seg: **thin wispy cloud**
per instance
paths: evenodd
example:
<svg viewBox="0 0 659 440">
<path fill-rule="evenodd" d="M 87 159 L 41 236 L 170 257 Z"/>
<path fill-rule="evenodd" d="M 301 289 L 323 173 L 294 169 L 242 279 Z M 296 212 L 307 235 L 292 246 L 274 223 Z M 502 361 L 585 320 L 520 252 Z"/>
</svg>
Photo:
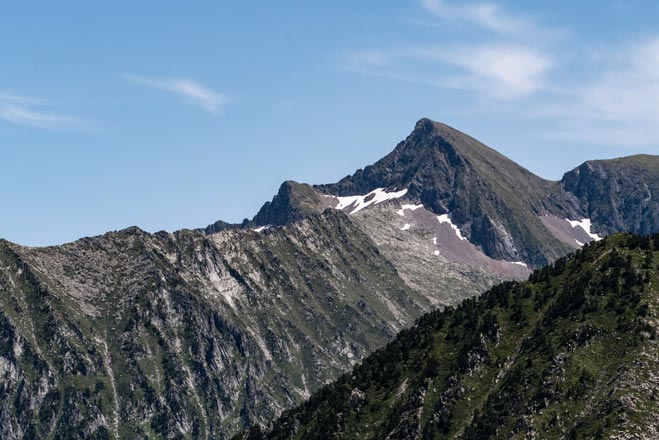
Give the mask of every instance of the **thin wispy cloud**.
<svg viewBox="0 0 659 440">
<path fill-rule="evenodd" d="M 184 78 L 153 78 L 127 74 L 120 76 L 124 79 L 133 83 L 173 93 L 182 97 L 188 102 L 201 108 L 210 113 L 215 114 L 219 113 L 228 101 L 226 96 L 218 92 L 212 90 L 190 79 Z"/>
<path fill-rule="evenodd" d="M 45 104 L 48 102 L 44 100 L 32 97 L 29 97 L 12 94 L 0 93 L 0 100 L 7 102 L 17 102 L 25 104 Z"/>
<path fill-rule="evenodd" d="M 44 129 L 59 130 L 86 130 L 94 128 L 95 124 L 85 119 L 70 115 L 54 112 L 46 108 L 53 105 L 49 102 L 41 99 L 31 97 L 0 93 L 0 120 L 11 123 Z"/>
<path fill-rule="evenodd" d="M 494 32 L 505 35 L 526 31 L 535 26 L 529 18 L 517 16 L 508 13 L 499 5 L 488 3 L 466 4 L 457 4 L 450 3 L 440 0 L 421 0 L 420 4 L 427 11 L 445 20 L 455 20 L 467 22 L 486 28 Z"/>
<path fill-rule="evenodd" d="M 481 45 L 457 45 L 448 47 L 443 45 L 409 47 L 401 49 L 357 52 L 351 53 L 343 67 L 357 72 L 385 77 L 401 81 L 425 84 L 441 87 L 476 91 L 484 96 L 505 100 L 513 100 L 533 93 L 543 88 L 548 73 L 554 65 L 553 57 L 539 50 L 512 44 L 483 44 Z"/>
<path fill-rule="evenodd" d="M 624 147 L 634 147 L 642 145 L 659 145 L 659 68 L 659 37 L 644 39 L 607 49 L 604 56 L 597 57 L 592 69 L 595 73 L 575 84 L 567 99 L 546 105 L 557 115 L 564 115 L 564 130 L 559 133 L 560 137 L 582 139 L 587 142 Z"/>
<path fill-rule="evenodd" d="M 343 67 L 356 72 L 440 87 L 476 91 L 480 96 L 501 100 L 514 100 L 523 98 L 545 88 L 548 76 L 555 64 L 554 57 L 547 45 L 551 39 L 540 36 L 560 33 L 552 29 L 543 27 L 528 17 L 512 14 L 497 4 L 448 2 L 441 0 L 420 0 L 421 10 L 440 21 L 453 23 L 460 22 L 472 25 L 475 32 L 469 42 L 461 41 L 462 33 L 453 38 L 444 36 L 433 44 L 409 45 L 393 48 L 375 48 L 355 51 L 346 57 Z M 480 31 L 482 41 L 473 41 Z"/>
<path fill-rule="evenodd" d="M 547 74 L 553 65 L 553 59 L 548 55 L 531 48 L 511 46 L 489 45 L 467 47 L 449 54 L 445 60 L 461 67 L 470 74 L 459 78 L 455 81 L 464 83 L 465 88 L 470 88 L 503 99 L 515 99 L 535 92 L 543 88 Z"/>
<path fill-rule="evenodd" d="M 611 67 L 604 69 L 600 76 L 581 92 L 581 96 L 586 104 L 598 117 L 615 121 L 624 121 L 630 119 L 642 121 L 659 121 L 659 114 L 657 110 L 659 106 L 659 37 L 633 43 L 622 47 L 613 55 L 614 59 Z"/>
<path fill-rule="evenodd" d="M 496 3 L 477 3 L 437 0 L 420 0 L 419 3 L 422 9 L 428 16 L 438 18 L 443 24 L 450 23 L 462 26 L 470 25 L 478 29 L 498 34 L 500 38 L 515 39 L 522 39 L 527 42 L 531 41 L 538 44 L 544 44 L 565 38 L 571 34 L 567 29 L 543 26 L 533 17 L 521 14 L 512 13 L 504 7 Z"/>
<path fill-rule="evenodd" d="M 410 22 L 421 26 L 419 40 L 386 47 L 373 47 L 355 50 L 344 57 L 342 67 L 361 74 L 433 87 L 463 91 L 470 111 L 496 112 L 496 108 L 518 109 L 516 118 L 540 118 L 551 128 L 545 136 L 605 146 L 630 147 L 659 145 L 659 63 L 659 37 L 639 39 L 616 46 L 611 44 L 593 54 L 593 46 L 568 30 L 543 25 L 540 18 L 512 11 L 496 2 L 459 2 L 455 0 L 418 0 L 416 14 L 423 18 Z M 431 23 L 436 23 L 437 35 L 434 41 L 429 36 Z"/>
</svg>

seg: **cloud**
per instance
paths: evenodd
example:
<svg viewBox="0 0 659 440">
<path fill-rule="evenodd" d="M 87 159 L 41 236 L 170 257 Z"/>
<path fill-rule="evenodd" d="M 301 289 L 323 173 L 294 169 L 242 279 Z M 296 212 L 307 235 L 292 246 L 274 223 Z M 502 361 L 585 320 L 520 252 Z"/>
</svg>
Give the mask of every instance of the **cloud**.
<svg viewBox="0 0 659 440">
<path fill-rule="evenodd" d="M 471 23 L 503 35 L 518 33 L 526 31 L 534 27 L 534 24 L 529 18 L 516 16 L 510 14 L 503 10 L 499 5 L 487 3 L 453 5 L 441 0 L 421 0 L 420 4 L 427 11 L 445 20 L 457 20 Z"/>
<path fill-rule="evenodd" d="M 556 36 L 564 32 L 541 26 L 526 16 L 511 14 L 498 5 L 491 3 L 459 3 L 440 0 L 419 0 L 423 10 L 446 22 L 468 23 L 476 28 L 469 33 L 469 43 L 462 40 L 465 34 L 462 29 L 454 38 L 443 31 L 434 44 L 412 45 L 387 49 L 375 49 L 355 51 L 346 57 L 344 67 L 356 72 L 408 82 L 412 82 L 446 88 L 477 92 L 479 98 L 490 98 L 509 101 L 526 97 L 546 88 L 549 75 L 557 63 L 550 47 Z"/>
<path fill-rule="evenodd" d="M 589 70 L 599 73 L 581 79 L 573 88 L 566 100 L 552 105 L 556 114 L 561 113 L 566 119 L 561 137 L 572 137 L 595 143 L 620 146 L 659 145 L 659 69 L 659 36 L 634 42 L 608 49 L 604 58 L 598 57 Z"/>
<path fill-rule="evenodd" d="M 543 87 L 545 76 L 554 64 L 551 56 L 532 49 L 523 47 L 483 46 L 468 49 L 457 54 L 453 57 L 452 61 L 468 70 L 472 75 L 475 82 L 474 89 L 484 85 L 494 94 L 505 99 L 512 99 L 538 91 Z M 485 83 L 480 81 L 485 79 Z"/>
<path fill-rule="evenodd" d="M 122 78 L 131 82 L 149 87 L 174 93 L 180 95 L 193 104 L 198 106 L 210 113 L 215 114 L 221 110 L 224 104 L 228 103 L 228 98 L 224 95 L 209 89 L 200 84 L 185 78 L 150 78 L 133 75 L 121 75 Z"/>
<path fill-rule="evenodd" d="M 600 77 L 582 91 L 581 96 L 584 102 L 598 118 L 616 121 L 626 121 L 630 119 L 645 121 L 659 121 L 659 115 L 656 111 L 659 107 L 659 37 L 625 46 L 614 59 L 616 66 L 606 69 Z"/>
<path fill-rule="evenodd" d="M 424 14 L 423 31 L 415 44 L 413 40 L 400 45 L 353 51 L 345 56 L 342 67 L 361 74 L 462 92 L 459 100 L 454 102 L 463 110 L 497 118 L 504 110 L 511 119 L 540 121 L 549 128 L 541 135 L 548 139 L 566 141 L 571 144 L 588 144 L 607 147 L 659 147 L 659 60 L 659 36 L 616 44 L 611 42 L 597 51 L 592 42 L 561 28 L 543 26 L 539 20 L 526 15 L 513 13 L 495 3 L 479 3 L 444 0 L 418 0 Z M 428 18 L 441 21 L 441 26 L 428 29 Z M 436 28 L 435 37 L 427 37 Z"/>
<path fill-rule="evenodd" d="M 44 100 L 31 97 L 22 96 L 11 94 L 0 93 L 0 101 L 11 102 L 17 102 L 25 104 L 46 104 L 46 101 Z"/>
<path fill-rule="evenodd" d="M 93 128 L 95 126 L 89 121 L 73 116 L 46 111 L 40 108 L 49 105 L 48 102 L 37 98 L 0 93 L 0 120 L 16 124 L 45 129 L 64 130 L 84 130 Z"/>
<path fill-rule="evenodd" d="M 375 74 L 397 80 L 426 84 L 440 87 L 473 90 L 485 96 L 505 100 L 513 100 L 535 92 L 543 88 L 546 77 L 554 64 L 553 57 L 539 50 L 512 44 L 482 44 L 447 47 L 443 45 L 410 47 L 392 50 L 357 52 L 349 55 L 346 65 L 348 69 L 368 74 Z"/>
<path fill-rule="evenodd" d="M 459 47 L 448 50 L 437 49 L 436 58 L 455 67 L 462 69 L 465 74 L 455 77 L 450 81 L 444 81 L 444 84 L 451 84 L 455 87 L 466 89 L 473 89 L 500 99 L 515 99 L 540 90 L 544 84 L 545 77 L 554 64 L 551 56 L 531 48 L 513 45 L 484 44 Z"/>
</svg>

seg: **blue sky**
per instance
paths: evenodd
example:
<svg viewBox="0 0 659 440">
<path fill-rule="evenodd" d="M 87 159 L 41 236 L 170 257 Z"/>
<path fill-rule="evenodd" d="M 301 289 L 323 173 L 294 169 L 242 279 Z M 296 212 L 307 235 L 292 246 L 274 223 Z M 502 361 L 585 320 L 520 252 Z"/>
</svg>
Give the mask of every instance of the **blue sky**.
<svg viewBox="0 0 659 440">
<path fill-rule="evenodd" d="M 320 2 L 282 0 L 275 2 L 218 1 L 10 2 L 4 5 L 0 20 L 0 149 L 2 155 L 0 237 L 30 245 L 56 244 L 133 225 L 152 231 L 204 226 L 216 220 L 237 221 L 253 215 L 286 178 L 313 183 L 332 182 L 384 156 L 411 131 L 416 120 L 424 116 L 447 123 L 485 142 L 543 177 L 555 179 L 585 160 L 641 153 L 659 154 L 659 3 L 652 1 L 457 2 L 440 0 Z"/>
</svg>

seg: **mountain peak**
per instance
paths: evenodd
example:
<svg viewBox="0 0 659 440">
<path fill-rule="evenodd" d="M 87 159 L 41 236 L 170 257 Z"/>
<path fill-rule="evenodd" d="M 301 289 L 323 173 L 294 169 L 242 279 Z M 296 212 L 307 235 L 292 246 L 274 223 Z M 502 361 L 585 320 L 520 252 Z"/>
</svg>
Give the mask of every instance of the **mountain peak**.
<svg viewBox="0 0 659 440">
<path fill-rule="evenodd" d="M 266 202 L 253 219 L 253 223 L 258 226 L 273 225 L 282 225 L 293 221 L 300 220 L 308 215 L 322 211 L 325 207 L 321 195 L 317 193 L 311 185 L 301 183 L 291 180 L 286 180 L 280 187 L 278 193 L 274 197 L 271 202 Z"/>
<path fill-rule="evenodd" d="M 426 117 L 423 117 L 416 122 L 413 132 L 424 133 L 432 133 L 441 134 L 444 132 L 448 133 L 453 132 L 464 134 L 458 130 L 447 124 L 439 121 L 436 121 Z"/>
<path fill-rule="evenodd" d="M 372 165 L 365 167 L 331 185 L 321 185 L 314 187 L 321 193 L 345 197 L 366 194 L 378 188 L 407 189 L 406 197 L 421 203 L 427 209 L 439 215 L 447 214 L 471 242 L 476 244 L 490 257 L 512 261 L 527 261 L 536 266 L 548 262 L 547 256 L 556 257 L 566 251 L 562 243 L 540 239 L 546 231 L 539 216 L 546 214 L 554 183 L 544 180 L 477 140 L 445 124 L 422 118 L 416 124 L 414 129 L 406 139 L 398 144 L 392 152 Z"/>
<path fill-rule="evenodd" d="M 404 142 L 398 145 L 406 145 L 415 144 L 424 139 L 431 139 L 435 138 L 443 140 L 449 145 L 460 138 L 467 135 L 452 127 L 444 123 L 435 121 L 425 117 L 417 121 L 413 130 Z M 442 147 L 442 144 L 437 145 L 427 144 L 426 146 Z"/>
<path fill-rule="evenodd" d="M 371 203 L 380 194 L 397 194 L 401 204 L 413 203 L 438 216 L 447 216 L 463 237 L 489 257 L 498 260 L 528 263 L 532 268 L 546 264 L 585 242 L 590 235 L 575 237 L 572 223 L 587 220 L 593 225 L 595 234 L 628 230 L 637 233 L 654 232 L 659 221 L 659 207 L 654 198 L 659 192 L 659 156 L 638 155 L 602 161 L 589 161 L 565 175 L 560 182 L 545 180 L 474 138 L 446 124 L 423 117 L 417 121 L 412 132 L 382 159 L 341 179 L 337 183 L 313 186 L 292 181 L 284 181 L 275 197 L 264 205 L 252 221 L 246 221 L 239 227 L 250 227 L 285 224 L 331 207 L 338 208 L 376 205 L 381 202 Z M 219 222 L 205 229 L 210 232 L 239 226 Z"/>
<path fill-rule="evenodd" d="M 545 180 L 537 176 L 499 152 L 491 148 L 469 135 L 447 124 L 431 120 L 427 118 L 422 118 L 416 123 L 414 131 L 407 140 L 416 141 L 422 136 L 431 141 L 425 145 L 445 151 L 453 150 L 473 166 L 479 168 L 479 172 L 487 172 L 493 168 L 513 169 L 516 174 L 521 173 L 539 180 Z"/>
<path fill-rule="evenodd" d="M 412 133 L 427 133 L 432 132 L 435 128 L 436 124 L 441 124 L 426 117 L 423 117 L 416 122 L 414 129 Z"/>
</svg>

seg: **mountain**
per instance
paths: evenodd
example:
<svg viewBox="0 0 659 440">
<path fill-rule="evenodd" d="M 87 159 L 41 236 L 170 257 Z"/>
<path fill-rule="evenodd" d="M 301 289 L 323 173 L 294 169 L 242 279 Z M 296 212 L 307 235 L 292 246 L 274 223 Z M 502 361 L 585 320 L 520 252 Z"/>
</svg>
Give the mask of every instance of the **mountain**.
<svg viewBox="0 0 659 440">
<path fill-rule="evenodd" d="M 617 234 L 585 247 L 569 257 L 534 272 L 528 282 L 505 282 L 478 298 L 465 300 L 460 306 L 426 314 L 412 328 L 402 331 L 397 338 L 332 384 L 322 388 L 301 406 L 286 412 L 266 429 L 256 427 L 239 437 L 245 440 L 270 439 L 517 439 L 532 438 L 553 439 L 658 439 L 659 349 L 657 342 L 659 295 L 659 235 L 647 237 Z"/>
<path fill-rule="evenodd" d="M 0 439 L 93 438 L 227 438 L 248 426 L 271 420 L 332 381 L 430 310 L 455 306 L 504 280 L 527 279 L 532 270 L 619 229 L 647 232 L 656 230 L 657 158 L 635 157 L 586 163 L 557 182 L 543 180 L 479 142 L 443 124 L 423 119 L 389 156 L 333 185 L 312 185 L 287 181 L 254 218 L 237 225 L 219 221 L 203 229 L 149 234 L 135 227 L 54 247 L 32 248 L 0 240 Z"/>
<path fill-rule="evenodd" d="M 606 161 L 590 161 L 565 174 L 559 182 L 542 179 L 484 144 L 449 126 L 424 118 L 417 122 L 412 133 L 385 157 L 334 184 L 314 185 L 287 181 L 282 184 L 277 195 L 263 206 L 251 221 L 245 220 L 242 225 L 220 225 L 221 228 L 238 227 L 257 229 L 294 222 L 312 213 L 331 208 L 347 212 L 355 224 L 373 240 L 384 255 L 395 267 L 405 282 L 437 305 L 455 304 L 461 299 L 505 279 L 525 279 L 533 268 L 541 267 L 588 243 L 611 233 L 626 231 L 639 234 L 659 232 L 659 207 L 652 195 L 659 193 L 659 156 L 634 156 Z M 205 232 L 215 232 L 218 224 L 207 227 Z"/>
<path fill-rule="evenodd" d="M 249 425 L 273 417 L 309 396 L 311 392 L 337 377 L 356 361 L 393 338 L 396 333 L 432 307 L 430 301 L 409 288 L 374 244 L 340 211 L 332 210 L 280 228 L 272 228 L 259 233 L 243 229 L 208 235 L 195 231 L 149 234 L 135 227 L 54 247 L 31 248 L 0 241 L 0 437 L 4 439 L 35 438 L 223 438 Z"/>
<path fill-rule="evenodd" d="M 577 209 L 564 201 L 555 185 L 536 176 L 507 158 L 472 138 L 446 125 L 423 119 L 416 124 L 414 131 L 389 154 L 374 164 L 332 185 L 323 185 L 316 187 L 322 192 L 335 195 L 365 194 L 377 188 L 407 188 L 407 197 L 422 204 L 425 209 L 437 214 L 448 214 L 467 239 L 481 248 L 486 255 L 501 260 L 522 261 L 535 265 L 543 265 L 570 250 L 554 237 L 546 235 L 540 216 L 550 214 L 573 218 L 577 215 Z"/>
<path fill-rule="evenodd" d="M 563 176 L 562 183 L 565 189 L 577 197 L 585 215 L 598 225 L 602 233 L 612 233 L 618 231 L 630 231 L 637 234 L 648 234 L 656 232 L 659 224 L 659 204 L 655 198 L 659 191 L 659 156 L 637 155 L 611 160 L 589 161 Z"/>
<path fill-rule="evenodd" d="M 576 246 L 564 243 L 548 231 L 542 220 L 543 215 L 562 218 L 580 218 L 582 210 L 576 198 L 568 196 L 559 183 L 544 180 L 474 139 L 444 124 L 422 119 L 416 125 L 412 133 L 389 154 L 374 164 L 345 177 L 335 184 L 311 186 L 286 182 L 272 201 L 264 205 L 252 222 L 256 226 L 285 223 L 288 219 L 286 212 L 294 219 L 301 213 L 338 206 L 349 208 L 336 200 L 352 197 L 374 195 L 373 191 L 406 191 L 399 197 L 404 203 L 421 204 L 425 210 L 438 215 L 447 215 L 465 238 L 475 245 L 488 257 L 504 261 L 521 261 L 533 266 L 541 266 L 572 250 Z"/>
</svg>

